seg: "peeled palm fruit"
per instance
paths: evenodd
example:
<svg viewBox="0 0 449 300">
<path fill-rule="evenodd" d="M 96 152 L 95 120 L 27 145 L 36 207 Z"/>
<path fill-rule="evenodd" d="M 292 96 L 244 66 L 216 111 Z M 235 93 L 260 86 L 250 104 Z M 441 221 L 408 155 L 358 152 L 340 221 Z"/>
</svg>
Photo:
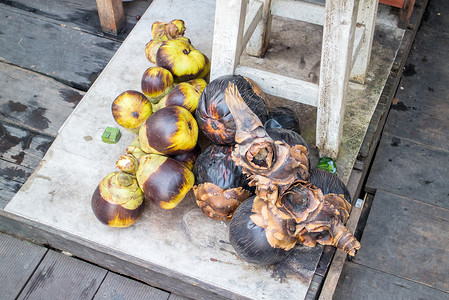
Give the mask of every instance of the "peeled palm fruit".
<svg viewBox="0 0 449 300">
<path fill-rule="evenodd" d="M 137 133 L 139 129 L 141 124 L 152 114 L 152 107 L 151 103 L 144 94 L 137 91 L 132 90 L 128 90 L 120 94 L 113 102 L 111 107 L 113 116 L 116 122 L 123 127 L 133 133 Z"/>
</svg>

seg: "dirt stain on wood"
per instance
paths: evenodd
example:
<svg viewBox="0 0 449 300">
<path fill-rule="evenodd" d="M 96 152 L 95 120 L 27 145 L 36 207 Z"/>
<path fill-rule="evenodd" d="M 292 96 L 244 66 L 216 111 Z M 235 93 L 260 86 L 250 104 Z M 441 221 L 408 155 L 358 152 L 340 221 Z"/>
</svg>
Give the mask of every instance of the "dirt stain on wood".
<svg viewBox="0 0 449 300">
<path fill-rule="evenodd" d="M 45 113 L 47 109 L 39 107 L 33 110 L 30 115 L 29 118 L 30 125 L 31 125 L 36 128 L 42 130 L 49 128 L 49 125 L 51 122 L 48 118 L 44 116 Z"/>
<path fill-rule="evenodd" d="M 25 156 L 25 153 L 26 152 L 22 151 L 20 152 L 16 155 L 12 155 L 11 158 L 14 159 L 16 164 L 20 165 L 23 161 Z"/>
<path fill-rule="evenodd" d="M 27 179 L 30 174 L 24 170 L 16 167 L 10 167 L 6 168 L 0 169 L 0 177 L 5 178 L 12 181 L 16 181 L 22 183 Z"/>
<path fill-rule="evenodd" d="M 0 122 L 0 152 L 1 154 L 5 153 L 10 149 L 16 146 L 20 143 L 20 138 L 15 136 L 12 136 L 2 124 Z"/>
<path fill-rule="evenodd" d="M 71 89 L 63 89 L 59 91 L 59 93 L 63 100 L 69 103 L 73 104 L 73 109 L 78 104 L 81 99 L 82 99 L 83 95 L 82 95 L 76 91 Z"/>
<path fill-rule="evenodd" d="M 15 102 L 11 100 L 8 103 L 8 108 L 9 108 L 11 112 L 22 112 L 26 110 L 27 108 L 27 106 L 19 102 Z"/>
</svg>

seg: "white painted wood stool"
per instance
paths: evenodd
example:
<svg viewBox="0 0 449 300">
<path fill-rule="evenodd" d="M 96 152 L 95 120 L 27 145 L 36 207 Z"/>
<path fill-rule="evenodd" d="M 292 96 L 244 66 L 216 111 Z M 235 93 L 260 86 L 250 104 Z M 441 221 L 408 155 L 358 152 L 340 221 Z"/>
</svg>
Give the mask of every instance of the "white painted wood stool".
<svg viewBox="0 0 449 300">
<path fill-rule="evenodd" d="M 370 57 L 373 36 L 378 4 L 378 0 L 326 0 L 324 4 L 293 0 L 249 0 L 220 0 L 216 0 L 216 4 L 213 43 L 211 61 L 211 80 L 223 75 L 238 74 L 249 77 L 258 83 L 266 93 L 317 107 L 317 126 L 316 141 L 321 156 L 337 157 L 339 151 L 345 105 L 345 97 L 349 78 L 360 83 L 364 83 Z M 270 34 L 272 15 L 303 21 L 324 26 L 320 68 L 319 84 L 317 84 L 272 73 L 262 70 L 239 65 L 240 56 L 245 46 L 248 54 L 261 57 L 267 49 Z"/>
</svg>

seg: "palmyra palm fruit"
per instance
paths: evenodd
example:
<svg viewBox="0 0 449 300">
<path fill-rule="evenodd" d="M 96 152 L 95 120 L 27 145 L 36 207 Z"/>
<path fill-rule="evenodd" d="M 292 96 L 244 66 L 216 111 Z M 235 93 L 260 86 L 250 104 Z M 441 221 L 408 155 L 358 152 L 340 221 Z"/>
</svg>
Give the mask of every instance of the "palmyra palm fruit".
<svg viewBox="0 0 449 300">
<path fill-rule="evenodd" d="M 138 132 L 141 125 L 152 113 L 152 106 L 150 102 L 145 95 L 137 91 L 132 90 L 128 90 L 120 94 L 113 102 L 111 107 L 113 116 L 116 122 L 123 127 L 128 130 L 134 133 Z"/>
<path fill-rule="evenodd" d="M 142 125 L 139 131 L 139 141 L 141 149 L 147 153 L 152 153 L 168 155 L 178 155 L 192 150 L 196 145 L 198 137 L 198 126 L 195 119 L 189 111 L 182 107 L 178 106 L 173 106 L 169 107 L 165 107 L 157 111 L 148 118 Z"/>
<path fill-rule="evenodd" d="M 119 171 L 108 174 L 103 180 L 102 180 L 95 190 L 92 197 L 91 202 L 92 209 L 97 219 L 104 224 L 113 227 L 128 227 L 135 223 L 141 216 L 144 208 L 144 195 L 137 182 L 135 177 L 129 174 Z"/>
<path fill-rule="evenodd" d="M 144 73 L 141 80 L 141 88 L 144 95 L 153 103 L 157 103 L 162 98 L 170 92 L 174 85 L 174 81 L 173 76 L 168 70 L 160 67 L 149 67 Z"/>
<path fill-rule="evenodd" d="M 149 154 L 141 157 L 138 169 L 136 174 L 137 180 L 146 197 L 147 198 L 159 206 L 164 209 L 171 209 L 177 206 L 184 198 L 187 193 L 192 187 L 194 183 L 194 176 L 191 170 L 183 164 L 171 158 L 161 155 L 153 154 Z"/>
<path fill-rule="evenodd" d="M 153 39 L 157 39 L 165 41 L 168 40 L 168 37 L 166 33 L 166 27 L 167 23 L 165 22 L 161 22 L 157 21 L 153 23 L 152 26 L 151 31 L 152 29 L 152 35 Z"/>
<path fill-rule="evenodd" d="M 225 101 L 224 96 L 226 89 L 230 83 L 235 84 L 240 94 L 244 101 L 252 111 L 260 120 L 263 124 L 267 120 L 268 112 L 265 104 L 264 95 L 260 88 L 252 81 L 245 77 L 238 75 L 227 75 L 218 78 L 209 83 L 204 90 L 200 98 L 196 112 L 196 117 L 198 124 L 202 131 L 214 144 L 229 145 L 235 144 L 235 139 L 236 125 L 233 117 Z"/>
<path fill-rule="evenodd" d="M 296 133 L 300 134 L 299 119 L 298 115 L 291 109 L 287 107 L 277 107 L 269 109 L 268 116 L 268 120 L 264 124 L 264 129 L 273 128 L 278 128 L 278 127 L 291 130 L 296 132 Z"/>
<path fill-rule="evenodd" d="M 229 232 L 230 243 L 239 256 L 248 262 L 257 264 L 266 265 L 277 263 L 285 259 L 293 250 L 285 250 L 281 248 L 273 248 L 268 242 L 264 228 L 257 225 L 252 221 L 251 216 L 255 214 L 252 211 L 253 203 L 255 196 L 252 196 L 243 202 L 236 210 L 230 223 Z"/>
<path fill-rule="evenodd" d="M 348 203 L 351 203 L 351 198 L 350 193 L 346 185 L 339 179 L 337 175 L 325 170 L 317 168 L 310 170 L 310 182 L 315 186 L 322 190 L 323 196 L 331 193 L 343 195 L 343 196 Z"/>
<path fill-rule="evenodd" d="M 156 65 L 168 70 L 173 74 L 174 80 L 178 82 L 185 81 L 200 77 L 200 75 L 205 76 L 204 72 L 208 65 L 208 60 L 204 54 L 197 50 L 190 44 L 184 41 L 177 39 L 173 39 L 165 42 L 160 46 L 156 56 Z"/>
<path fill-rule="evenodd" d="M 184 21 L 179 19 L 177 19 L 170 21 L 165 28 L 166 34 L 169 39 L 173 39 L 178 37 L 183 36 L 186 29 Z"/>
<path fill-rule="evenodd" d="M 151 62 L 155 64 L 156 64 L 156 55 L 159 48 L 164 42 L 165 41 L 159 40 L 155 40 L 153 39 L 148 42 L 145 47 L 145 54 L 147 59 Z"/>
<path fill-rule="evenodd" d="M 197 144 L 193 149 L 185 153 L 180 154 L 171 156 L 174 159 L 182 163 L 187 166 L 190 170 L 193 170 L 196 160 L 201 153 L 201 149 L 199 145 Z"/>
<path fill-rule="evenodd" d="M 188 83 L 195 87 L 195 89 L 197 89 L 200 94 L 202 93 L 207 85 L 207 83 L 205 79 L 201 78 L 198 78 L 187 81 L 187 83 Z"/>
<path fill-rule="evenodd" d="M 232 153 L 233 147 L 216 145 L 210 145 L 207 149 L 203 151 L 197 159 L 193 170 L 196 180 L 196 184 L 193 188 L 197 204 L 201 209 L 205 215 L 218 220 L 231 220 L 233 213 L 238 206 L 252 194 L 253 190 L 249 187 L 247 177 L 242 173 L 242 169 L 236 165 L 232 158 Z"/>
<path fill-rule="evenodd" d="M 189 111 L 189 112 L 194 113 L 198 105 L 198 101 L 200 97 L 201 93 L 192 85 L 187 82 L 181 82 L 174 87 L 171 91 L 154 106 L 154 108 L 156 111 L 163 107 L 175 106 L 179 106 L 183 107 Z"/>
</svg>

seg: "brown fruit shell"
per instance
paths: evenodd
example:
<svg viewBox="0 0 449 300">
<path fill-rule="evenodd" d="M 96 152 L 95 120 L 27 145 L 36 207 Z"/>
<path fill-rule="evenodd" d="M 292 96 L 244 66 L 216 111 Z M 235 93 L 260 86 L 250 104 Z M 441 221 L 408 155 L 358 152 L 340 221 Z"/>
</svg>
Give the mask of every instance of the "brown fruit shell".
<svg viewBox="0 0 449 300">
<path fill-rule="evenodd" d="M 240 187 L 236 188 L 232 188 L 224 190 L 213 183 L 207 182 L 193 187 L 193 191 L 195 195 L 197 204 L 201 209 L 205 215 L 217 220 L 227 221 L 231 220 L 234 212 L 243 201 L 250 197 L 250 192 Z"/>
</svg>

